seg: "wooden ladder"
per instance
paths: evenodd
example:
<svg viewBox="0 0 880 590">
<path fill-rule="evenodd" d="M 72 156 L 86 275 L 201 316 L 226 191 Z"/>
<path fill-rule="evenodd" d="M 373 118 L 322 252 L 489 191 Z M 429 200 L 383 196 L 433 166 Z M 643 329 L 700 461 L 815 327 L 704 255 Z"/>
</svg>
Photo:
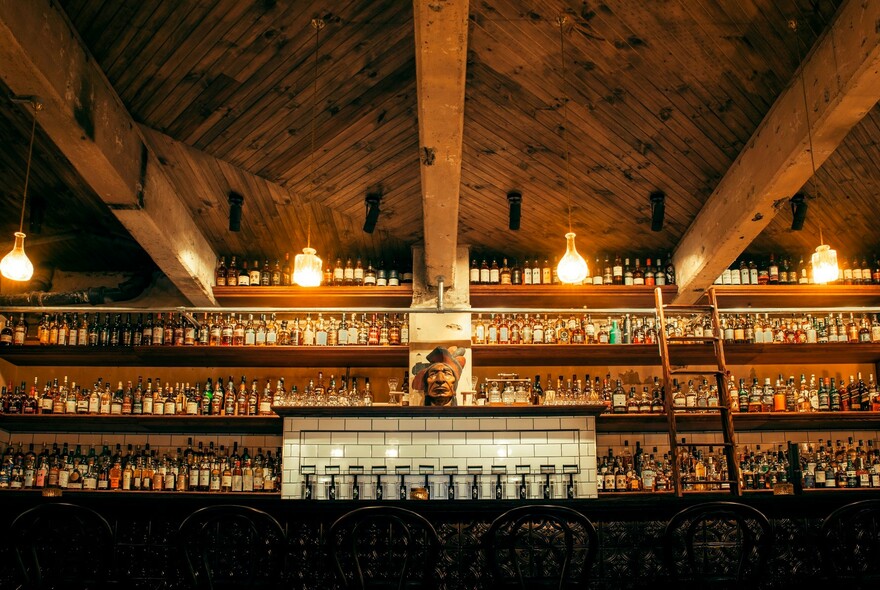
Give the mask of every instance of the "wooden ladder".
<svg viewBox="0 0 880 590">
<path fill-rule="evenodd" d="M 721 429 L 723 436 L 723 445 L 727 466 L 728 479 L 720 481 L 695 481 L 694 484 L 728 484 L 730 492 L 737 496 L 742 496 L 742 485 L 739 465 L 737 461 L 731 402 L 731 394 L 728 388 L 728 374 L 725 359 L 721 327 L 719 318 L 716 294 L 714 288 L 709 289 L 707 295 L 709 303 L 705 305 L 679 305 L 663 303 L 662 289 L 658 287 L 655 291 L 655 304 L 659 323 L 658 330 L 661 362 L 663 369 L 664 395 L 664 406 L 668 422 L 669 445 L 672 458 L 673 490 L 678 498 L 683 495 L 678 449 L 676 413 L 673 403 L 672 379 L 679 375 L 715 375 L 720 403 L 717 408 L 687 408 L 683 411 L 691 413 L 695 411 L 717 414 L 721 421 Z M 709 370 L 673 369 L 670 362 L 669 349 L 679 344 L 705 345 L 712 344 L 717 367 L 715 371 Z M 666 316 L 667 312 L 711 314 L 713 334 L 698 337 L 670 337 L 667 333 Z M 694 446 L 720 446 L 716 444 L 699 444 Z"/>
</svg>

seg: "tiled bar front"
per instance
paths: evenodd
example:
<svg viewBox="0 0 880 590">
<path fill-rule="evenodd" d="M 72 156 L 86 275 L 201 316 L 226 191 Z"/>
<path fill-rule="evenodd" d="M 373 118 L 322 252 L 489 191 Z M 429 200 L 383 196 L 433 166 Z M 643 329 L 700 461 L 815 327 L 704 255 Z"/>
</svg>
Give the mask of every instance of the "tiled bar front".
<svg viewBox="0 0 880 590">
<path fill-rule="evenodd" d="M 493 415 L 491 410 L 456 412 L 454 408 L 437 415 L 426 412 L 407 412 L 402 417 L 392 408 L 362 410 L 355 415 L 345 415 L 345 409 L 339 408 L 339 416 L 286 416 L 284 420 L 282 498 L 303 499 L 305 487 L 304 471 L 314 473 L 311 480 L 314 499 L 327 499 L 332 473 L 337 499 L 352 499 L 353 474 L 358 474 L 360 499 L 376 499 L 377 474 L 381 474 L 385 499 L 396 498 L 402 482 L 405 488 L 428 487 L 432 498 L 446 498 L 450 481 L 455 488 L 454 498 L 471 498 L 472 485 L 476 482 L 480 499 L 495 498 L 495 486 L 501 481 L 503 499 L 519 498 L 520 486 L 525 479 L 527 498 L 542 498 L 544 482 L 551 481 L 551 499 L 565 499 L 568 495 L 568 484 L 573 483 L 574 497 L 597 498 L 596 473 L 596 417 L 573 411 L 557 415 L 537 415 L 527 410 L 518 415 Z"/>
</svg>

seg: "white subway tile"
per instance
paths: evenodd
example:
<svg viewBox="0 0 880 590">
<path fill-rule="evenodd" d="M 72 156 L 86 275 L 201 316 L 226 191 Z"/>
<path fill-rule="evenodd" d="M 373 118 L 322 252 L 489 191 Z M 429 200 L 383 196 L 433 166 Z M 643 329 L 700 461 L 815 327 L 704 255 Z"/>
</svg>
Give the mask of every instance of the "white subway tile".
<svg viewBox="0 0 880 590">
<path fill-rule="evenodd" d="M 548 440 L 548 432 L 544 431 L 535 431 L 531 432 L 521 432 L 520 435 L 521 440 L 519 441 L 523 444 L 547 444 Z"/>
<path fill-rule="evenodd" d="M 497 458 L 502 459 L 508 457 L 507 445 L 482 444 L 478 446 L 479 452 L 479 456 L 485 459 Z"/>
<path fill-rule="evenodd" d="M 295 419 L 291 417 L 285 417 L 283 420 L 283 425 L 284 431 L 292 431 L 296 429 L 294 422 Z"/>
<path fill-rule="evenodd" d="M 594 425 L 595 419 L 591 417 L 562 417 L 560 420 L 560 428 L 564 429 L 581 430 L 579 429 L 592 430 L 596 430 Z M 590 421 L 593 421 L 593 427 L 590 429 Z"/>
<path fill-rule="evenodd" d="M 403 444 L 412 444 L 412 432 L 390 432 L 385 434 L 385 440 L 386 444 L 392 444 L 396 445 Z"/>
<path fill-rule="evenodd" d="M 479 430 L 480 426 L 480 419 L 474 418 L 459 418 L 453 421 L 453 430 L 460 431 L 474 430 L 473 431 Z"/>
<path fill-rule="evenodd" d="M 548 444 L 546 445 L 534 445 L 534 449 L 535 455 L 543 455 L 552 456 L 556 457 L 561 456 L 561 444 Z"/>
<path fill-rule="evenodd" d="M 285 418 L 285 430 L 319 430 L 319 418 Z"/>
<path fill-rule="evenodd" d="M 371 457 L 373 448 L 371 445 L 362 445 L 353 444 L 344 446 L 344 456 L 347 458 L 364 458 Z"/>
<path fill-rule="evenodd" d="M 579 456 L 579 445 L 572 443 L 561 443 L 561 457 L 566 460 L 569 458 L 575 458 Z"/>
<path fill-rule="evenodd" d="M 345 421 L 345 431 L 367 431 L 371 430 L 372 426 L 372 420 L 368 418 L 346 418 Z"/>
<path fill-rule="evenodd" d="M 590 432 L 596 432 L 596 419 L 594 416 L 590 416 L 586 418 L 586 425 L 582 428 Z"/>
<path fill-rule="evenodd" d="M 517 432 L 493 432 L 492 435 L 493 439 L 492 442 L 496 444 L 519 444 L 521 441 L 521 433 Z M 545 440 L 541 442 L 546 442 L 546 438 Z"/>
<path fill-rule="evenodd" d="M 331 442 L 334 444 L 343 444 L 341 445 L 356 444 L 358 441 L 358 432 L 331 432 Z"/>
<path fill-rule="evenodd" d="M 426 423 L 425 419 L 399 419 L 399 430 L 404 431 L 424 431 L 426 427 Z"/>
<path fill-rule="evenodd" d="M 301 457 L 305 458 L 318 457 L 318 444 L 304 444 L 299 446 L 299 448 Z"/>
<path fill-rule="evenodd" d="M 558 430 L 561 428 L 560 423 L 560 418 L 553 418 L 548 417 L 544 418 L 534 418 L 534 428 L 537 430 Z"/>
<path fill-rule="evenodd" d="M 320 418 L 318 421 L 318 430 L 325 431 L 345 431 L 345 420 L 340 418 Z"/>
<path fill-rule="evenodd" d="M 507 449 L 509 457 L 522 458 L 533 458 L 535 455 L 535 446 L 531 444 L 517 444 L 515 445 L 507 445 Z"/>
<path fill-rule="evenodd" d="M 439 442 L 439 434 L 436 432 L 425 431 L 427 432 L 412 432 L 412 444 L 428 444 L 437 445 Z"/>
<path fill-rule="evenodd" d="M 442 444 L 458 445 L 462 445 L 467 443 L 466 437 L 466 433 L 462 432 L 439 432 L 439 443 Z"/>
<path fill-rule="evenodd" d="M 564 431 L 547 432 L 547 443 L 575 443 L 577 436 L 577 431 L 564 430 Z"/>
<path fill-rule="evenodd" d="M 425 453 L 426 457 L 441 458 L 449 458 L 453 457 L 453 447 L 450 445 L 425 445 Z"/>
<path fill-rule="evenodd" d="M 373 419 L 372 422 L 371 429 L 374 431 L 394 431 L 398 430 L 398 419 L 380 418 L 382 419 Z"/>
<path fill-rule="evenodd" d="M 368 444 L 372 445 L 377 444 L 385 444 L 385 433 L 381 432 L 357 432 L 357 444 Z"/>
<path fill-rule="evenodd" d="M 459 458 L 476 458 L 480 456 L 479 452 L 480 450 L 478 446 L 462 445 L 453 445 L 453 457 Z"/>
<path fill-rule="evenodd" d="M 425 458 L 425 445 L 408 445 L 404 444 L 399 447 L 399 458 Z"/>
<path fill-rule="evenodd" d="M 426 418 L 426 425 L 425 429 L 431 431 L 440 431 L 453 430 L 453 426 L 454 420 L 449 418 Z"/>
<path fill-rule="evenodd" d="M 328 444 L 332 442 L 332 432 L 308 431 L 303 431 L 301 437 L 302 442 L 305 444 Z"/>
<path fill-rule="evenodd" d="M 507 426 L 508 430 L 531 431 L 535 429 L 534 423 L 534 419 L 530 418 L 507 418 Z"/>
<path fill-rule="evenodd" d="M 467 444 L 490 444 L 494 442 L 494 432 L 468 432 L 466 435 L 466 440 Z"/>
<path fill-rule="evenodd" d="M 479 421 L 479 429 L 483 431 L 499 430 L 504 431 L 508 429 L 507 420 L 506 418 L 481 418 Z"/>
</svg>

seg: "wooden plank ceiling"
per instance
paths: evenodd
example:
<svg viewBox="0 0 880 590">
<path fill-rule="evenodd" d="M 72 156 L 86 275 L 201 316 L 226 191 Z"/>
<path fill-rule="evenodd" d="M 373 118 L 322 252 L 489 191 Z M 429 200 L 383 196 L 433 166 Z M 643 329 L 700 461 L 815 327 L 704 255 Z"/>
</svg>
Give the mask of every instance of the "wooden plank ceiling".
<svg viewBox="0 0 880 590">
<path fill-rule="evenodd" d="M 665 2 L 510 0 L 471 1 L 459 229 L 459 239 L 479 252 L 516 258 L 561 255 L 567 225 L 564 154 L 570 149 L 572 221 L 580 250 L 591 257 L 604 253 L 652 256 L 671 251 L 840 5 L 841 0 L 669 0 Z M 204 193 L 183 196 L 197 223 L 219 253 L 273 258 L 304 246 L 310 216 L 313 241 L 322 256 L 406 257 L 406 248 L 422 239 L 422 223 L 412 3 L 399 0 L 296 1 L 252 0 L 161 1 L 63 0 L 60 4 L 148 139 L 173 174 L 201 175 Z M 880 243 L 871 225 L 880 175 L 880 113 L 875 107 L 804 189 L 812 205 L 804 232 L 790 232 L 790 214 L 783 211 L 753 244 L 754 254 L 809 251 L 816 246 L 815 226 L 821 215 L 828 240 L 844 253 L 871 253 Z M 37 143 L 34 194 L 66 186 L 68 208 L 43 231 L 119 234 L 121 229 L 47 144 Z M 10 147 L 0 155 L 0 195 L 5 211 L 16 211 L 28 123 L 19 107 L 0 106 L 0 133 Z M 382 192 L 381 217 L 374 235 L 362 233 L 365 194 Z M 242 233 L 229 233 L 227 193 L 231 188 L 246 196 Z M 666 221 L 663 232 L 650 232 L 650 191 L 667 192 Z M 67 242 L 47 243 L 45 257 L 74 271 L 80 263 Z M 522 229 L 507 230 L 507 192 L 523 192 Z M 309 20 L 317 15 L 328 22 L 320 37 L 317 98 L 313 93 L 315 38 Z M 554 21 L 562 11 L 566 14 L 567 85 L 562 85 L 559 30 Z M 316 127 L 314 174 L 310 168 L 312 108 Z M 17 215 L 4 215 L 0 231 L 10 235 Z M 567 145 L 563 138 L 562 101 L 568 95 Z M 104 249 L 105 265 L 115 266 L 122 254 Z M 787 26 L 791 18 L 801 23 L 797 37 Z"/>
</svg>

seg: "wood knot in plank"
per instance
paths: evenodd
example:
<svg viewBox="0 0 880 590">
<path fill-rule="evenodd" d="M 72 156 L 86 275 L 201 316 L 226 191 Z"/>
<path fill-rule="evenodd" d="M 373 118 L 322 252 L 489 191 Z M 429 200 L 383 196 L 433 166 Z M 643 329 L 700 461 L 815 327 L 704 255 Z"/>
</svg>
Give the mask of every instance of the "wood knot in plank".
<svg viewBox="0 0 880 590">
<path fill-rule="evenodd" d="M 431 166 L 434 164 L 436 152 L 435 148 L 427 147 L 423 147 L 422 150 L 421 158 L 423 165 L 427 166 Z"/>
</svg>

